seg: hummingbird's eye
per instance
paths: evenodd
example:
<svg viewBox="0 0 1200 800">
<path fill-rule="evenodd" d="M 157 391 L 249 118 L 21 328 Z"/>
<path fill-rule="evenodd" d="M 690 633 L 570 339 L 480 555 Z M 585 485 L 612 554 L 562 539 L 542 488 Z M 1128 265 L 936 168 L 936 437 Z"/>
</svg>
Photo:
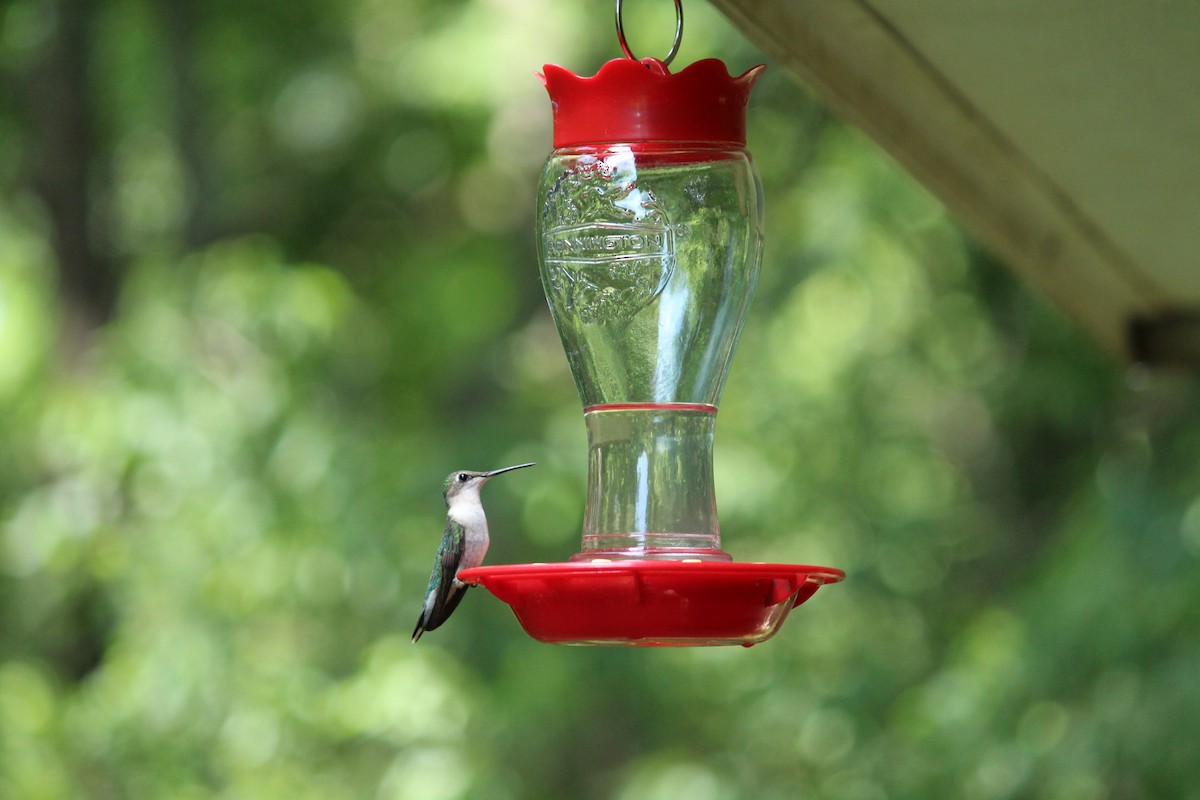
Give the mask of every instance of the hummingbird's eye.
<svg viewBox="0 0 1200 800">
<path fill-rule="evenodd" d="M 464 473 L 459 473 L 457 477 L 460 482 L 466 482 L 469 478 L 468 474 Z"/>
</svg>

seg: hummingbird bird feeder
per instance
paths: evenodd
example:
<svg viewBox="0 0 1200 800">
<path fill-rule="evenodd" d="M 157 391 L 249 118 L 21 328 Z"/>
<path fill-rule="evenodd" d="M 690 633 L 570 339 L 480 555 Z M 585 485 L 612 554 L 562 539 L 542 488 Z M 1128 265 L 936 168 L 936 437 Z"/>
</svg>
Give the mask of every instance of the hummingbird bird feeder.
<svg viewBox="0 0 1200 800">
<path fill-rule="evenodd" d="M 722 61 L 705 58 L 674 74 L 667 69 L 681 42 L 683 17 L 677 0 L 675 41 L 666 59 L 635 58 L 626 44 L 617 0 L 617 34 L 626 57 L 606 62 L 592 78 L 549 64 L 540 76 L 552 100 L 554 148 L 540 177 L 537 228 L 542 283 L 582 402 L 589 443 L 588 478 L 581 551 L 565 563 L 487 566 L 460 571 L 459 580 L 484 586 L 508 604 L 531 637 L 551 643 L 639 645 L 753 645 L 774 635 L 789 613 L 823 585 L 844 579 L 841 570 L 813 566 L 735 562 L 721 547 L 713 477 L 714 430 L 721 391 L 757 280 L 761 254 L 761 188 L 746 149 L 745 107 L 762 65 L 733 78 Z"/>
</svg>

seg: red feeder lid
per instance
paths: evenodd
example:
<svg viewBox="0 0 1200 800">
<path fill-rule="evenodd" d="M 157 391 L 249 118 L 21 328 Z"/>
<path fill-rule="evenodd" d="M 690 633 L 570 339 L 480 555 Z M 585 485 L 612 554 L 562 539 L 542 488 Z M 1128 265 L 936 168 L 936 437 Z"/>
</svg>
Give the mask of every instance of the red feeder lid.
<svg viewBox="0 0 1200 800">
<path fill-rule="evenodd" d="M 614 143 L 659 142 L 709 143 L 745 148 L 745 111 L 751 89 L 766 67 L 761 64 L 734 78 L 719 59 L 701 59 L 673 75 L 658 58 L 608 60 L 593 77 L 583 77 L 557 65 L 545 65 L 541 79 L 551 97 L 555 148 Z"/>
<path fill-rule="evenodd" d="M 462 570 L 457 577 L 466 583 L 482 585 L 511 607 L 521 625 L 531 637 L 547 643 L 629 645 L 751 645 L 767 640 L 779 629 L 791 609 L 806 601 L 822 585 L 845 579 L 842 570 L 813 566 L 727 562 L 629 561 L 505 565 Z"/>
</svg>

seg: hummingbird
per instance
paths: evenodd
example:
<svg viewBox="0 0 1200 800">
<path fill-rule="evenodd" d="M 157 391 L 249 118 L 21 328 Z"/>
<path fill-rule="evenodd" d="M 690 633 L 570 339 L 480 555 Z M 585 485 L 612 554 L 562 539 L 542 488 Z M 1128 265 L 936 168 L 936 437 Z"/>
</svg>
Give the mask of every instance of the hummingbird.
<svg viewBox="0 0 1200 800">
<path fill-rule="evenodd" d="M 435 629 L 445 622 L 458 605 L 469 586 L 457 579 L 460 570 L 476 567 L 482 563 L 490 542 L 487 522 L 480 496 L 482 485 L 495 475 L 535 465 L 531 462 L 485 472 L 461 470 L 451 473 L 443 483 L 443 494 L 447 509 L 447 519 L 425 595 L 424 603 L 411 639 L 416 643 L 424 632 Z"/>
</svg>

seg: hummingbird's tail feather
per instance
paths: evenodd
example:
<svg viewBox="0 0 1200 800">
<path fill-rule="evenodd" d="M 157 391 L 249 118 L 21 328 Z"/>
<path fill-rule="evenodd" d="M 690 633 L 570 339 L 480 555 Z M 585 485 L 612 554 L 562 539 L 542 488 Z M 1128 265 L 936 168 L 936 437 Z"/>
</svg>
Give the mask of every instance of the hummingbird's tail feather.
<svg viewBox="0 0 1200 800">
<path fill-rule="evenodd" d="M 439 626 L 447 620 L 457 607 L 470 587 L 468 584 L 462 583 L 455 580 L 452 584 L 439 618 L 436 624 L 430 628 Z"/>
<path fill-rule="evenodd" d="M 437 627 L 441 623 L 434 620 L 434 616 L 437 606 L 435 597 L 431 597 L 422 608 L 412 635 L 412 642 L 415 643 L 419 640 L 422 634 Z"/>
<path fill-rule="evenodd" d="M 444 602 L 423 608 L 412 635 L 412 642 L 416 643 L 423 633 L 434 630 L 442 625 L 451 615 L 461 601 L 467 590 L 471 586 L 459 582 L 455 579 L 446 595 Z"/>
</svg>

